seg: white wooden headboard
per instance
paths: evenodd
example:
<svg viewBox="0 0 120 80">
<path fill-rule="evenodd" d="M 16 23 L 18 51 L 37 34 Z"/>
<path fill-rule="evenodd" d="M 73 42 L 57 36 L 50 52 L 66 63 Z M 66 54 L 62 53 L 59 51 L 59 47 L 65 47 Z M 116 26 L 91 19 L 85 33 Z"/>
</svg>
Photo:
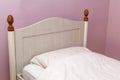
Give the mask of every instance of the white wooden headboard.
<svg viewBox="0 0 120 80">
<path fill-rule="evenodd" d="M 16 80 L 16 75 L 22 72 L 23 67 L 27 64 L 28 64 L 31 58 L 36 55 L 53 50 L 54 50 L 67 47 L 76 46 L 81 46 L 86 47 L 87 37 L 88 18 L 88 13 L 89 13 L 87 9 L 84 12 L 85 18 L 84 16 L 84 21 L 77 21 L 61 18 L 55 17 L 46 19 L 31 25 L 24 28 L 18 29 L 14 29 L 13 25 L 12 25 L 14 21 L 13 17 L 10 15 L 8 16 L 8 20 L 7 18 L 9 24 L 8 29 L 8 38 L 9 50 L 9 54 L 10 72 L 10 80 Z"/>
</svg>

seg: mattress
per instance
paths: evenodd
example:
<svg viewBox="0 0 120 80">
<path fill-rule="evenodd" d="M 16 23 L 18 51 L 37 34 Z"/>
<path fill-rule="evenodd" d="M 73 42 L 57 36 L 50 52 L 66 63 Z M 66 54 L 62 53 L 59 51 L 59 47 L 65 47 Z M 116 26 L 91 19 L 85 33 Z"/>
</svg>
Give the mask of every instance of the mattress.
<svg viewBox="0 0 120 80">
<path fill-rule="evenodd" d="M 43 68 L 35 64 L 29 64 L 25 66 L 23 70 L 23 76 L 24 80 L 37 80 L 40 75 L 44 70 Z"/>
</svg>

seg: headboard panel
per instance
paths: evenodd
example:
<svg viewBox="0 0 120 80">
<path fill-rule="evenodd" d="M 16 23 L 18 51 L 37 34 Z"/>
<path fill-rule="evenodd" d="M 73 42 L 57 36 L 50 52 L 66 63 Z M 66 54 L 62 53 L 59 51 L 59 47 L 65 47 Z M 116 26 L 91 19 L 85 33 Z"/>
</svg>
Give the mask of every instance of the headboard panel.
<svg viewBox="0 0 120 80">
<path fill-rule="evenodd" d="M 14 60 L 11 59 L 11 57 L 10 58 L 10 63 L 15 64 L 13 69 L 11 64 L 10 66 L 10 74 L 11 80 L 16 80 L 16 74 L 17 74 L 21 73 L 24 66 L 29 63 L 31 58 L 36 55 L 41 54 L 41 53 L 50 51 L 63 48 L 74 46 L 81 46 L 86 47 L 87 33 L 87 21 L 88 19 L 86 15 L 85 16 L 84 21 L 78 21 L 70 20 L 62 18 L 56 18 L 58 17 L 50 18 L 46 19 L 39 22 L 31 25 L 24 28 L 19 29 L 15 29 L 15 31 L 14 32 L 14 28 L 12 25 L 13 22 L 13 17 L 9 16 L 8 22 L 10 26 L 8 28 L 8 37 L 14 36 L 13 37 L 13 39 L 8 39 L 9 45 L 9 56 L 15 56 L 14 57 Z M 11 47 L 11 45 L 14 45 L 16 46 L 12 46 L 12 48 Z M 89 10 L 85 10 L 84 14 L 85 12 Z M 15 34 L 15 39 L 14 37 Z M 12 28 L 10 27 L 12 26 Z M 13 28 L 13 30 L 11 29 Z M 12 51 L 10 50 L 12 49 Z"/>
</svg>

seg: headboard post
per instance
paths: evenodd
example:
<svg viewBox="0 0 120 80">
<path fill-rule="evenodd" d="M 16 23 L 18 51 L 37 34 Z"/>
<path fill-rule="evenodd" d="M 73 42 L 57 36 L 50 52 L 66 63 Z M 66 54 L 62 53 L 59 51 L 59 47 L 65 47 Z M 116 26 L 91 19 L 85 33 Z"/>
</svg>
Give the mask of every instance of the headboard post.
<svg viewBox="0 0 120 80">
<path fill-rule="evenodd" d="M 8 28 L 8 41 L 9 55 L 9 60 L 10 74 L 10 80 L 16 80 L 16 73 L 15 60 L 15 42 L 14 33 L 14 29 L 13 24 L 14 20 L 12 15 L 8 15 L 7 19 L 8 25 L 9 23 Z"/>
<path fill-rule="evenodd" d="M 89 11 L 90 10 L 86 9 L 84 11 L 84 24 L 85 22 L 84 27 L 85 28 L 84 31 L 85 29 L 84 34 L 84 39 L 83 46 L 86 47 L 87 47 L 87 38 L 88 26 L 88 19 Z"/>
</svg>

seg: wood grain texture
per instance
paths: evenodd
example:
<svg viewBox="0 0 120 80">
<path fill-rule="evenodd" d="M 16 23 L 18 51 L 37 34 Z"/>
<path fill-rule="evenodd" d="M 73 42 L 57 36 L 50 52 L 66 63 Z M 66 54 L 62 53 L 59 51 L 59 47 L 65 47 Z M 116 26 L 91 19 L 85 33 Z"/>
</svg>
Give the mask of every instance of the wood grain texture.
<svg viewBox="0 0 120 80">
<path fill-rule="evenodd" d="M 84 21 L 88 21 L 89 10 L 87 9 L 85 9 L 84 12 Z"/>
<path fill-rule="evenodd" d="M 8 27 L 8 31 L 14 31 L 14 26 L 13 25 L 14 19 L 12 15 L 8 15 L 7 19 L 8 25 L 9 23 Z"/>
</svg>

